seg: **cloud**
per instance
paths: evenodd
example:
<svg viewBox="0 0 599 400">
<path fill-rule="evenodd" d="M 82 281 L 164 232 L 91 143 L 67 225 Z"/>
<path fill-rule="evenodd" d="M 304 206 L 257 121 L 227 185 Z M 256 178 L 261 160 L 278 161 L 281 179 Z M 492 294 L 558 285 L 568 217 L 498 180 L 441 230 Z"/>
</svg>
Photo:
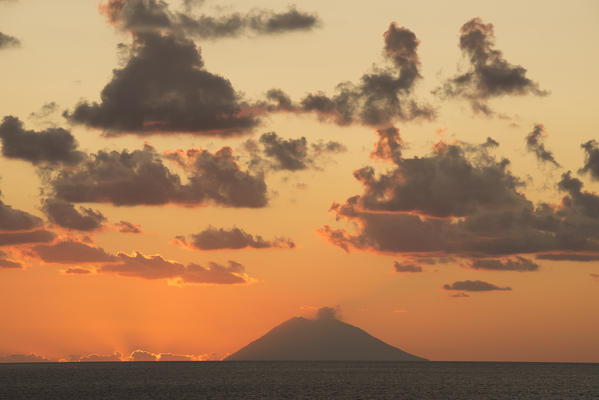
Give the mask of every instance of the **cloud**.
<svg viewBox="0 0 599 400">
<path fill-rule="evenodd" d="M 292 240 L 284 238 L 277 238 L 273 240 L 265 240 L 259 235 L 253 235 L 246 232 L 242 229 L 235 227 L 229 230 L 210 226 L 199 233 L 191 235 L 188 243 L 184 237 L 177 237 L 177 241 L 181 244 L 186 245 L 193 249 L 202 250 L 235 249 L 254 248 L 254 249 L 277 248 L 291 249 L 295 247 L 295 243 Z"/>
<path fill-rule="evenodd" d="M 141 350 L 135 350 L 129 355 L 128 360 L 128 361 L 139 362 L 147 362 L 158 361 L 159 358 L 159 354 L 155 354 L 147 351 Z"/>
<path fill-rule="evenodd" d="M 43 357 L 32 353 L 30 354 L 17 354 L 3 355 L 5 356 L 0 355 L 0 363 L 34 363 L 51 362 L 53 361 Z"/>
<path fill-rule="evenodd" d="M 457 298 L 468 298 L 471 296 L 466 293 L 460 292 L 461 293 L 452 294 L 448 297 Z"/>
<path fill-rule="evenodd" d="M 74 230 L 87 231 L 91 231 L 101 229 L 106 219 L 102 213 L 89 208 L 79 207 L 78 211 L 72 204 L 60 199 L 45 199 L 42 204 L 42 209 L 50 221 L 62 227 Z"/>
<path fill-rule="evenodd" d="M 358 83 L 344 82 L 337 85 L 335 94 L 330 96 L 322 92 L 310 93 L 297 104 L 293 104 L 287 95 L 277 88 L 267 93 L 266 103 L 260 105 L 263 109 L 274 112 L 316 113 L 322 120 L 329 120 L 341 125 L 347 125 L 355 123 L 379 127 L 397 121 L 407 121 L 419 119 L 431 120 L 435 118 L 435 110 L 430 106 L 419 102 L 413 98 L 412 93 L 415 83 L 421 78 L 419 58 L 417 52 L 419 41 L 413 32 L 392 22 L 384 35 L 384 55 L 391 63 L 393 67 L 375 67 L 373 71 L 363 75 Z"/>
<path fill-rule="evenodd" d="M 191 13 L 192 6 L 200 6 L 202 2 L 198 1 L 184 1 L 186 12 L 171 12 L 166 2 L 157 0 L 109 0 L 100 5 L 100 9 L 106 16 L 109 22 L 124 30 L 132 32 L 136 34 L 154 32 L 191 36 L 200 39 L 215 39 L 225 37 L 235 37 L 252 34 L 257 35 L 275 35 L 293 31 L 308 31 L 319 25 L 319 20 L 316 14 L 300 11 L 294 6 L 290 6 L 285 12 L 277 12 L 261 9 L 255 9 L 245 14 L 237 12 L 231 14 L 218 16 L 211 16 L 203 14 L 196 16 Z"/>
<path fill-rule="evenodd" d="M 443 285 L 443 289 L 449 291 L 463 291 L 470 292 L 493 291 L 509 291 L 513 290 L 509 287 L 500 287 L 496 285 L 486 282 L 478 280 L 475 281 L 468 280 L 464 281 L 457 281 L 451 284 L 447 284 Z"/>
<path fill-rule="evenodd" d="M 124 221 L 120 221 L 119 223 L 115 224 L 119 232 L 124 233 L 129 233 L 138 234 L 142 232 L 141 227 L 140 225 L 137 225 L 130 222 Z"/>
<path fill-rule="evenodd" d="M 70 361 L 77 362 L 117 362 L 122 361 L 122 353 L 117 352 L 107 355 L 102 355 L 92 354 L 84 356 L 72 356 Z"/>
<path fill-rule="evenodd" d="M 415 264 L 407 263 L 401 263 L 395 260 L 394 264 L 394 268 L 396 272 L 401 273 L 419 273 L 423 272 L 423 268 L 420 266 Z"/>
<path fill-rule="evenodd" d="M 64 271 L 65 274 L 72 275 L 87 275 L 92 273 L 92 271 L 91 270 L 77 267 L 71 267 Z"/>
<path fill-rule="evenodd" d="M 12 208 L 11 206 L 7 205 L 0 200 L 0 231 L 13 231 L 28 230 L 40 227 L 43 224 L 41 219 L 24 211 Z"/>
<path fill-rule="evenodd" d="M 227 267 L 214 262 L 210 262 L 207 267 L 192 263 L 186 266 L 180 263 L 168 260 L 158 255 L 152 256 L 145 256 L 138 252 L 133 257 L 123 253 L 118 254 L 118 262 L 103 264 L 98 268 L 98 272 L 105 273 L 114 273 L 121 276 L 148 279 L 170 279 L 177 284 L 181 285 L 186 284 L 241 284 L 249 282 L 249 278 L 245 274 L 245 269 L 243 265 L 230 260 Z"/>
<path fill-rule="evenodd" d="M 577 261 L 584 262 L 599 261 L 599 254 L 570 253 L 545 253 L 541 254 L 537 254 L 535 258 L 541 260 L 564 261 Z"/>
<path fill-rule="evenodd" d="M 294 171 L 305 170 L 309 168 L 318 168 L 318 164 L 322 157 L 327 154 L 341 153 L 347 150 L 343 144 L 334 141 L 320 142 L 308 144 L 307 138 L 303 137 L 296 139 L 285 139 L 279 136 L 274 132 L 269 132 L 262 135 L 258 141 L 250 139 L 244 143 L 245 149 L 250 152 L 252 158 L 250 162 L 250 169 L 267 170 L 277 170 Z"/>
<path fill-rule="evenodd" d="M 470 268 L 475 269 L 495 271 L 517 271 L 521 272 L 530 271 L 537 271 L 540 267 L 531 260 L 523 257 L 518 256 L 514 259 L 476 259 L 472 260 L 469 266 Z"/>
<path fill-rule="evenodd" d="M 543 141 L 545 134 L 545 127 L 541 124 L 535 124 L 533 131 L 528 134 L 526 138 L 527 147 L 528 151 L 534 153 L 539 161 L 544 162 L 548 162 L 552 164 L 556 167 L 560 167 L 560 164 L 556 161 L 552 152 L 547 150 L 546 149 Z"/>
<path fill-rule="evenodd" d="M 585 152 L 585 162 L 583 167 L 578 171 L 581 173 L 588 173 L 593 180 L 599 180 L 599 146 L 596 140 L 590 140 L 581 145 Z"/>
<path fill-rule="evenodd" d="M 318 230 L 319 234 L 331 243 L 346 251 L 359 250 L 388 254 L 401 254 L 414 260 L 433 257 L 468 258 L 497 258 L 530 254 L 568 254 L 599 255 L 599 195 L 582 190 L 582 181 L 572 177 L 570 172 L 563 174 L 557 186 L 564 195 L 559 205 L 542 202 L 533 205 L 520 190 L 524 187 L 523 181 L 510 172 L 508 159 L 497 160 L 489 151 L 496 146 L 496 142 L 488 141 L 479 145 L 459 143 L 449 145 L 442 142 L 435 145 L 430 156 L 408 158 L 396 156 L 391 160 L 395 166 L 380 175 L 371 167 L 365 167 L 354 172 L 354 176 L 365 186 L 363 194 L 350 197 L 343 203 L 334 202 L 330 209 L 337 217 L 353 224 L 353 229 L 335 229 L 327 225 Z M 502 262 L 503 268 L 516 268 L 516 264 Z"/>
<path fill-rule="evenodd" d="M 58 104 L 56 102 L 52 101 L 44 104 L 42 106 L 37 112 L 30 112 L 29 117 L 34 119 L 41 120 L 48 118 L 51 114 L 55 113 L 59 108 Z"/>
<path fill-rule="evenodd" d="M 204 63 L 198 50 L 192 41 L 183 37 L 153 33 L 141 33 L 135 35 L 133 44 L 128 48 L 130 57 L 123 68 L 113 70 L 113 78 L 102 90 L 100 103 L 80 102 L 72 112 L 65 112 L 64 116 L 72 123 L 82 124 L 103 130 L 105 135 L 112 136 L 133 133 L 141 136 L 158 133 L 188 133 L 197 135 L 226 136 L 238 135 L 248 131 L 258 124 L 258 120 L 243 110 L 239 95 L 227 79 L 209 72 L 204 68 Z"/>
<path fill-rule="evenodd" d="M 0 127 L 0 140 L 2 143 L 2 153 L 5 157 L 25 160 L 34 164 L 47 163 L 53 164 L 62 163 L 71 165 L 79 163 L 86 155 L 82 152 L 77 150 L 78 146 L 77 142 L 70 131 L 60 128 L 49 128 L 43 131 L 30 131 L 24 129 L 23 124 L 17 117 L 9 116 L 5 116 Z"/>
<path fill-rule="evenodd" d="M 7 254 L 4 252 L 0 250 L 0 270 L 3 269 L 22 269 L 23 265 L 20 263 L 9 259 Z"/>
<path fill-rule="evenodd" d="M 171 203 L 190 205 L 203 205 L 208 202 L 230 207 L 264 207 L 267 203 L 266 184 L 262 175 L 253 175 L 241 169 L 228 146 L 213 153 L 203 150 L 193 149 L 184 154 L 182 151 L 169 153 L 166 158 L 172 159 L 189 171 L 187 184 L 183 184 L 179 175 L 173 173 L 163 164 L 162 159 L 151 146 L 147 145 L 142 150 L 115 152 L 100 151 L 90 156 L 76 168 L 63 169 L 47 177 L 45 182 L 54 197 L 71 203 L 96 202 L 103 202 L 121 206 L 144 205 L 161 205 Z"/>
<path fill-rule="evenodd" d="M 38 230 L 23 232 L 6 232 L 4 233 L 0 232 L 0 246 L 21 245 L 39 243 L 48 243 L 53 241 L 56 236 L 53 232 L 42 229 Z"/>
<path fill-rule="evenodd" d="M 463 74 L 459 74 L 448 80 L 433 92 L 445 98 L 463 98 L 470 101 L 473 112 L 489 115 L 495 114 L 486 103 L 489 99 L 502 96 L 528 95 L 545 96 L 550 92 L 540 89 L 539 85 L 526 76 L 527 70 L 521 66 L 512 64 L 505 59 L 502 52 L 495 48 L 494 24 L 484 24 L 480 18 L 472 18 L 461 27 L 459 47 L 470 62 L 470 69 Z"/>
<path fill-rule="evenodd" d="M 101 248 L 96 247 L 83 243 L 69 240 L 65 240 L 51 245 L 40 245 L 34 246 L 31 250 L 33 254 L 42 260 L 47 263 L 78 264 L 83 263 L 111 262 L 117 260 L 114 256 L 109 254 Z"/>
<path fill-rule="evenodd" d="M 4 33 L 0 32 L 0 49 L 12 48 L 21 46 L 21 44 L 20 40 L 14 37 Z"/>
<path fill-rule="evenodd" d="M 340 319 L 340 310 L 338 306 L 334 308 L 325 306 L 317 310 L 316 315 L 316 319 L 321 320 L 327 320 Z"/>
</svg>

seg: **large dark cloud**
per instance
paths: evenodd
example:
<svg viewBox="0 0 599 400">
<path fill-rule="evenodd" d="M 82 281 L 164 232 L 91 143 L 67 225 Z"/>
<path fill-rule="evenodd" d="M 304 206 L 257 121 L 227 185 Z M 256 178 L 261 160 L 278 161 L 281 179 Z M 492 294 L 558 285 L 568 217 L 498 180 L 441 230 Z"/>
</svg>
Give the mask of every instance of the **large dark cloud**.
<svg viewBox="0 0 599 400">
<path fill-rule="evenodd" d="M 419 58 L 417 52 L 419 41 L 413 32 L 392 22 L 384 35 L 384 56 L 392 62 L 392 67 L 377 67 L 372 72 L 364 74 L 358 83 L 346 82 L 337 85 L 335 94 L 331 96 L 323 92 L 311 93 L 306 96 L 297 104 L 293 104 L 287 95 L 277 89 L 267 92 L 267 105 L 262 105 L 269 111 L 308 113 L 316 113 L 321 119 L 330 120 L 340 125 L 359 123 L 372 126 L 387 125 L 394 121 L 407 121 L 417 119 L 434 119 L 435 111 L 431 106 L 418 102 L 412 95 L 415 83 L 421 78 Z"/>
<path fill-rule="evenodd" d="M 40 243 L 47 243 L 51 242 L 55 239 L 56 235 L 52 232 L 42 229 L 30 231 L 22 232 L 0 232 L 0 246 L 5 246 L 22 245 Z"/>
<path fill-rule="evenodd" d="M 129 49 L 130 57 L 124 67 L 113 71 L 113 78 L 102 90 L 100 103 L 80 102 L 72 112 L 65 112 L 65 116 L 72 122 L 82 124 L 101 129 L 109 136 L 131 133 L 141 135 L 169 132 L 227 136 L 239 134 L 252 129 L 258 122 L 253 116 L 243 111 L 239 95 L 228 80 L 205 70 L 202 58 L 194 43 L 184 37 L 169 35 L 165 36 L 155 33 L 136 34 L 134 41 Z"/>
<path fill-rule="evenodd" d="M 107 202 L 116 205 L 160 205 L 170 203 L 197 205 L 212 202 L 219 205 L 233 207 L 262 207 L 267 204 L 266 185 L 262 175 L 254 175 L 240 169 L 229 147 L 225 147 L 214 153 L 203 150 L 191 150 L 186 153 L 180 152 L 172 152 L 167 156 L 189 171 L 187 178 L 188 183 L 183 184 L 179 175 L 173 173 L 163 164 L 161 156 L 151 147 L 146 145 L 143 150 L 115 152 L 100 151 L 89 157 L 76 168 L 63 169 L 45 179 L 49 190 L 55 198 L 73 203 L 92 202 Z"/>
<path fill-rule="evenodd" d="M 0 199 L 0 231 L 13 231 L 28 230 L 40 227 L 42 225 L 42 221 L 40 218 L 26 212 L 14 208 L 4 203 Z"/>
<path fill-rule="evenodd" d="M 518 271 L 522 272 L 529 271 L 537 271 L 539 268 L 538 264 L 529 259 L 519 256 L 515 258 L 503 260 L 499 259 L 473 259 L 469 266 L 473 269 L 496 271 Z"/>
<path fill-rule="evenodd" d="M 22 45 L 21 44 L 20 40 L 14 37 L 4 33 L 0 32 L 0 49 L 10 48 L 14 47 L 18 47 Z"/>
<path fill-rule="evenodd" d="M 464 281 L 457 281 L 451 284 L 447 284 L 443 285 L 443 290 L 454 291 L 467 291 L 471 292 L 492 291 L 509 291 L 513 290 L 509 287 L 500 287 L 494 284 L 478 280 L 474 281 L 470 280 Z"/>
<path fill-rule="evenodd" d="M 593 180 L 599 180 L 599 146 L 596 140 L 590 140 L 581 145 L 585 152 L 585 162 L 583 167 L 578 171 L 581 173 L 588 173 Z"/>
<path fill-rule="evenodd" d="M 24 129 L 23 122 L 13 116 L 5 116 L 0 127 L 0 140 L 2 143 L 2 153 L 5 157 L 25 160 L 37 164 L 45 162 L 48 163 L 56 163 L 75 164 L 81 161 L 85 155 L 83 152 L 77 150 L 78 146 L 77 141 L 70 132 L 61 128 L 51 128 L 38 132 Z"/>
<path fill-rule="evenodd" d="M 101 212 L 89 208 L 81 207 L 77 210 L 72 204 L 62 200 L 56 199 L 47 199 L 43 201 L 42 209 L 50 221 L 62 227 L 75 230 L 86 231 L 91 231 L 101 229 L 106 219 Z"/>
<path fill-rule="evenodd" d="M 274 132 L 269 132 L 262 135 L 258 141 L 251 139 L 245 142 L 245 147 L 251 154 L 250 168 L 263 171 L 272 170 L 298 171 L 310 168 L 317 168 L 321 158 L 327 154 L 340 153 L 346 151 L 346 147 L 341 143 L 333 141 L 312 143 L 310 145 L 305 137 L 294 139 L 286 139 L 279 136 Z"/>
<path fill-rule="evenodd" d="M 92 263 L 109 262 L 117 260 L 114 256 L 109 254 L 101 248 L 87 244 L 70 240 L 65 240 L 54 244 L 34 246 L 31 250 L 34 255 L 47 263 L 75 264 L 86 263 Z"/>
<path fill-rule="evenodd" d="M 538 160 L 542 162 L 548 162 L 552 164 L 557 167 L 560 167 L 560 165 L 555 159 L 553 153 L 545 148 L 543 141 L 545 133 L 545 127 L 541 124 L 535 124 L 533 131 L 528 134 L 526 138 L 527 149 L 535 154 Z"/>
<path fill-rule="evenodd" d="M 521 191 L 524 187 L 520 179 L 511 174 L 508 159 L 497 160 L 489 151 L 498 144 L 490 139 L 481 145 L 460 143 L 449 145 L 441 143 L 436 145 L 432 154 L 424 157 L 388 157 L 395 167 L 378 176 L 372 166 L 355 171 L 354 176 L 364 184 L 364 194 L 351 197 L 343 204 L 333 203 L 331 210 L 339 218 L 354 223 L 355 230 L 335 229 L 325 225 L 319 232 L 330 242 L 348 252 L 355 249 L 384 253 L 403 254 L 414 259 L 436 257 L 479 258 L 496 259 L 527 254 L 599 255 L 599 196 L 583 190 L 581 181 L 565 173 L 558 184 L 558 189 L 565 194 L 559 206 L 545 203 L 532 204 Z M 517 265 L 504 259 L 500 262 L 503 269 L 516 269 Z M 532 264 L 527 264 L 526 268 L 533 269 Z M 378 140 L 386 140 L 384 135 Z"/>
<path fill-rule="evenodd" d="M 265 240 L 259 235 L 253 235 L 246 232 L 242 229 L 235 227 L 229 230 L 210 226 L 208 228 L 196 234 L 191 235 L 189 241 L 182 237 L 177 237 L 177 241 L 194 249 L 203 250 L 234 249 L 252 248 L 256 249 L 275 248 L 281 248 L 290 249 L 295 247 L 295 243 L 291 240 L 286 238 L 277 238 L 273 240 Z"/>
<path fill-rule="evenodd" d="M 192 263 L 186 266 L 178 262 L 167 260 L 160 256 L 145 256 L 138 252 L 135 256 L 131 256 L 121 253 L 118 256 L 119 261 L 115 263 L 106 264 L 99 266 L 99 272 L 106 273 L 114 273 L 122 276 L 131 277 L 136 277 L 146 279 L 172 279 L 180 284 L 239 284 L 248 282 L 243 265 L 236 262 L 230 261 L 227 267 L 211 261 L 207 267 Z"/>
<path fill-rule="evenodd" d="M 159 0 L 109 0 L 99 7 L 110 22 L 121 29 L 135 33 L 158 32 L 173 34 L 186 35 L 200 39 L 214 39 L 224 37 L 234 37 L 251 34 L 258 35 L 274 35 L 294 31 L 305 31 L 313 29 L 320 23 L 316 14 L 300 11 L 294 6 L 290 6 L 286 11 L 276 12 L 269 10 L 255 9 L 247 13 L 236 12 L 228 15 L 212 16 L 204 14 L 198 15 L 191 13 L 192 5 L 200 6 L 201 2 L 194 2 L 188 1 L 184 3 L 186 12 L 171 11 L 167 3 Z"/>
<path fill-rule="evenodd" d="M 527 71 L 524 67 L 512 64 L 505 59 L 502 52 L 495 48 L 494 28 L 492 24 L 484 24 L 480 18 L 474 18 L 461 26 L 459 47 L 470 62 L 470 69 L 463 74 L 459 74 L 445 82 L 443 86 L 434 91 L 443 97 L 450 98 L 458 97 L 469 100 L 474 112 L 492 115 L 492 111 L 486 101 L 492 98 L 509 95 L 526 95 L 531 94 L 544 97 L 548 92 L 539 88 L 539 85 L 527 77 Z"/>
</svg>

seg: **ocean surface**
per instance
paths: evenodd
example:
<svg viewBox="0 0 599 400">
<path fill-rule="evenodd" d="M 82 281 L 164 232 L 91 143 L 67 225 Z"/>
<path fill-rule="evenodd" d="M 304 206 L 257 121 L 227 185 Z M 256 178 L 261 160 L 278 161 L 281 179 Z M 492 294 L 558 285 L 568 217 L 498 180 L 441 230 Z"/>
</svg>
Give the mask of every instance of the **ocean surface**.
<svg viewBox="0 0 599 400">
<path fill-rule="evenodd" d="M 403 362 L 160 362 L 128 363 L 55 363 L 33 364 L 0 364 L 0 399 L 410 399 L 599 399 L 599 364 L 527 363 Z"/>
</svg>

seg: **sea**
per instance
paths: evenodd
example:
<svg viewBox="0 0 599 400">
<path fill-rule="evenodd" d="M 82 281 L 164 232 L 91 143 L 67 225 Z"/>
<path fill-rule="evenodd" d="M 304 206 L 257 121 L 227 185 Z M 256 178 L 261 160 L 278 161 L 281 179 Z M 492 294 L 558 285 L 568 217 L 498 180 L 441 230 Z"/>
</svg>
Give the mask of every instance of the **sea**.
<svg viewBox="0 0 599 400">
<path fill-rule="evenodd" d="M 473 362 L 132 362 L 108 363 L 66 363 L 0 364 L 0 399 L 285 399 L 599 399 L 599 364 Z"/>
</svg>

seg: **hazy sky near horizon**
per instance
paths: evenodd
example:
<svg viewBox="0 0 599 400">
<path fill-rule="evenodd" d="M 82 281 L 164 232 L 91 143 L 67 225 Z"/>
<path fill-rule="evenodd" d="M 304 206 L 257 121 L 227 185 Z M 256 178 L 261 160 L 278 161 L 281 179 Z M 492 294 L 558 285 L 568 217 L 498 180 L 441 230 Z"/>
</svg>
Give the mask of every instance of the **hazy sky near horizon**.
<svg viewBox="0 0 599 400">
<path fill-rule="evenodd" d="M 597 142 L 599 5 L 596 1 L 487 1 L 353 2 L 305 0 L 294 4 L 271 0 L 232 1 L 86 0 L 0 0 L 0 316 L 0 355 L 34 355 L 54 360 L 76 360 L 91 354 L 125 358 L 134 351 L 219 360 L 294 315 L 312 315 L 321 306 L 338 306 L 344 320 L 403 350 L 433 360 L 577 361 L 599 362 L 599 226 L 599 146 Z"/>
</svg>

